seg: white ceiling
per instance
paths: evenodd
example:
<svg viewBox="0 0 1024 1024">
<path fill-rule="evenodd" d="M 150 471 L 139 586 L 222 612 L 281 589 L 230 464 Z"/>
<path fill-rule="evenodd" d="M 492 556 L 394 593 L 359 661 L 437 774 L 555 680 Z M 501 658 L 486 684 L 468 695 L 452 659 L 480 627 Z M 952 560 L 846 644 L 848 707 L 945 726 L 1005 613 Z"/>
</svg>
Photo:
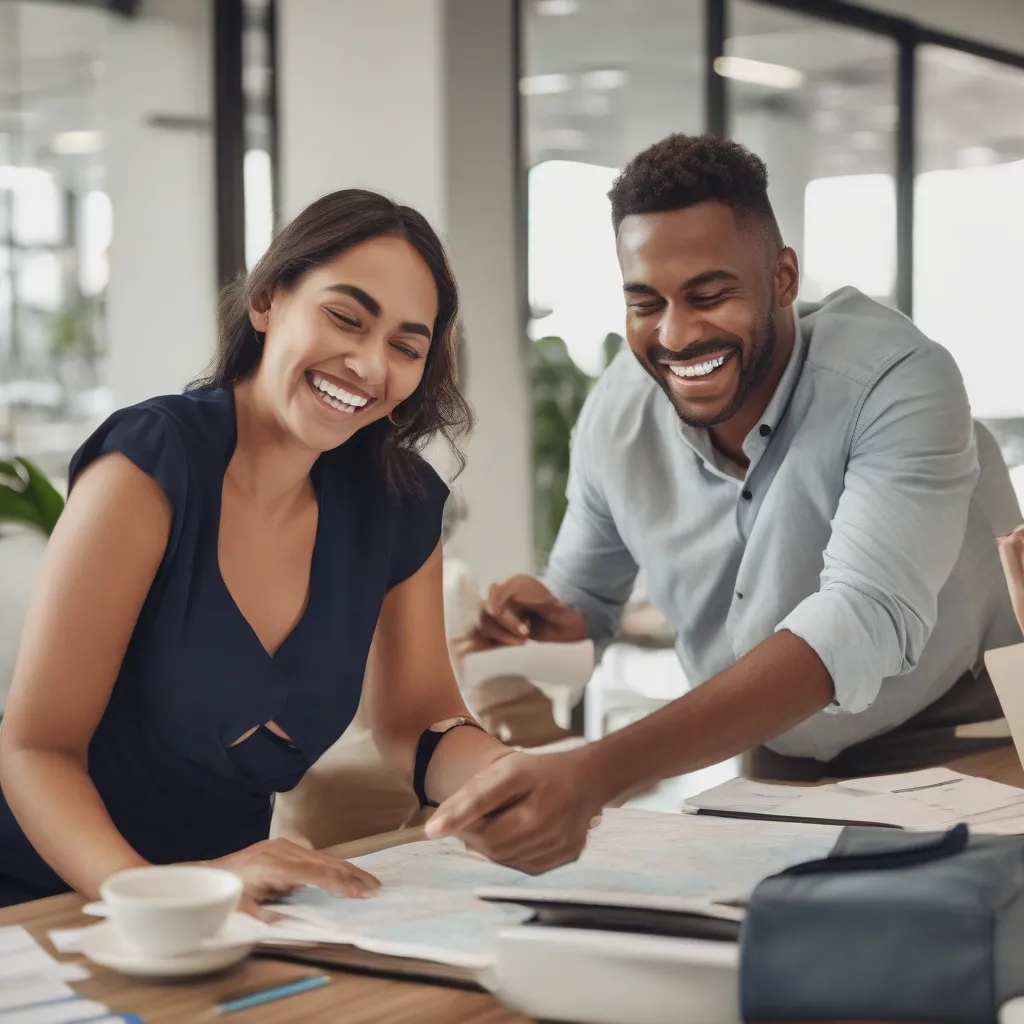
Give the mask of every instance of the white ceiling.
<svg viewBox="0 0 1024 1024">
<path fill-rule="evenodd" d="M 908 19 L 933 29 L 1024 54 L 1024 4 L 1019 0 L 856 0 L 860 6 L 872 8 L 884 13 Z"/>
<path fill-rule="evenodd" d="M 618 167 L 640 148 L 671 131 L 700 131 L 703 125 L 703 3 L 699 0 L 582 0 L 577 14 L 563 17 L 539 16 L 525 0 L 524 63 L 527 75 L 560 73 L 574 76 L 597 67 L 626 70 L 631 78 L 626 87 L 596 98 L 578 86 L 563 94 L 526 97 L 524 131 L 529 164 L 548 158 L 573 159 Z M 730 82 L 730 110 L 736 124 L 764 107 L 768 118 L 786 117 L 806 125 L 814 176 L 850 173 L 892 172 L 895 160 L 896 46 L 887 38 L 756 3 L 733 0 L 727 53 L 801 70 L 806 78 L 802 88 L 786 91 Z M 956 165 L 966 148 L 988 147 L 997 159 L 1024 157 L 1024 71 L 933 48 L 921 49 L 919 165 L 923 169 Z M 1017 6 L 1024 26 L 1024 0 L 1009 0 Z M 989 0 L 988 7 L 1004 9 L 1003 0 Z"/>
<path fill-rule="evenodd" d="M 100 126 L 99 89 L 109 37 L 123 24 L 122 16 L 85 3 L 68 4 L 30 0 L 0 0 L 0 161 L 61 168 L 72 174 L 87 157 L 56 157 L 51 151 L 53 137 L 61 132 L 98 130 Z M 172 22 L 193 30 L 209 29 L 213 0 L 143 0 L 138 17 Z"/>
</svg>

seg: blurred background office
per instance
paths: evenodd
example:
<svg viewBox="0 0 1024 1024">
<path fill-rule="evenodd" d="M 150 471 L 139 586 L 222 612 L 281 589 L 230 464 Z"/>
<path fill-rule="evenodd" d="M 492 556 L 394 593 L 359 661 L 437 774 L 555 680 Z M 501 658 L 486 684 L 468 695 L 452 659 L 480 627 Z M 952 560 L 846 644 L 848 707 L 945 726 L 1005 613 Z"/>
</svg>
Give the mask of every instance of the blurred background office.
<svg viewBox="0 0 1024 1024">
<path fill-rule="evenodd" d="M 588 388 L 621 343 L 623 311 L 605 193 L 618 169 L 640 148 L 672 131 L 725 133 L 749 145 L 769 163 L 772 197 L 786 239 L 801 255 L 805 299 L 849 283 L 906 313 L 953 353 L 963 372 L 976 415 L 991 424 L 1024 497 L 1024 330 L 1018 310 L 1024 229 L 1024 5 L 1018 0 L 426 0 L 0 0 L 0 459 L 26 455 L 59 482 L 73 450 L 107 412 L 153 394 L 177 391 L 201 369 L 213 347 L 215 291 L 258 259 L 276 227 L 321 193 L 348 186 L 373 187 L 421 208 L 449 240 L 464 295 L 464 380 L 480 421 L 457 492 L 448 554 L 470 567 L 480 584 L 542 565 L 563 512 L 569 431 Z M 645 604 L 641 580 L 620 641 L 605 657 L 588 689 L 587 732 L 595 736 L 685 689 L 664 622 Z M 0 529 L 0 695 L 4 690 L 33 559 L 17 529 Z"/>
</svg>

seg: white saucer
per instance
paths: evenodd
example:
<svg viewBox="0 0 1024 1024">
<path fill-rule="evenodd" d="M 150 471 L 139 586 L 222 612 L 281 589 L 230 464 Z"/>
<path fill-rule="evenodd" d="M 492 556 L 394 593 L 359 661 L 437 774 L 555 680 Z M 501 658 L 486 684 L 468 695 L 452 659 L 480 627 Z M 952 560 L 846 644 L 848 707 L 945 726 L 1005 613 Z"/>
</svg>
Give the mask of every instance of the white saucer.
<svg viewBox="0 0 1024 1024">
<path fill-rule="evenodd" d="M 259 937 L 260 930 L 266 927 L 247 915 L 235 912 L 217 935 L 203 941 L 201 948 L 189 953 L 168 957 L 157 957 L 144 954 L 121 938 L 108 920 L 83 931 L 80 941 L 80 952 L 90 961 L 128 976 L 143 978 L 177 978 L 201 976 L 223 970 L 238 963 L 249 955 Z"/>
</svg>

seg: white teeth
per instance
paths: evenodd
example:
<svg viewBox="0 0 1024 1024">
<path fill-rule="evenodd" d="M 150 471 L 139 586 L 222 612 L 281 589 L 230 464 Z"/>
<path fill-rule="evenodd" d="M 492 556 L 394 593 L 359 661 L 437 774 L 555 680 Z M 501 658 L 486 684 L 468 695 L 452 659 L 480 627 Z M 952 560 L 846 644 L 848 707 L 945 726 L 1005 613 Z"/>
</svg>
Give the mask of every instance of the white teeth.
<svg viewBox="0 0 1024 1024">
<path fill-rule="evenodd" d="M 368 399 L 347 392 L 339 388 L 335 389 L 335 396 L 349 405 L 359 408 L 367 404 Z"/>
<path fill-rule="evenodd" d="M 687 366 L 683 366 L 672 364 L 669 367 L 672 373 L 681 378 L 691 378 L 705 376 L 721 366 L 725 362 L 726 356 L 722 355 L 713 359 L 697 364 Z"/>
<path fill-rule="evenodd" d="M 350 393 L 334 384 L 319 374 L 312 373 L 312 382 L 315 388 L 321 392 L 328 404 L 346 411 L 353 411 L 366 405 L 370 399 Z"/>
</svg>

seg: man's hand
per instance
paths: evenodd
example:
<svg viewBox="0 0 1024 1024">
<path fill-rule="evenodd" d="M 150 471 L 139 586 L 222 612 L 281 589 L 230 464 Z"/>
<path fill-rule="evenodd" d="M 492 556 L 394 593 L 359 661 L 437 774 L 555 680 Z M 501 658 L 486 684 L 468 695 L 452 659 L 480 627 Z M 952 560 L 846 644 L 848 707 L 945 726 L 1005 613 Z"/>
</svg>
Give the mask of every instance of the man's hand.
<svg viewBox="0 0 1024 1024">
<path fill-rule="evenodd" d="M 468 651 L 523 644 L 528 639 L 544 642 L 570 643 L 587 639 L 588 633 L 586 621 L 581 613 L 563 604 L 538 580 L 528 575 L 519 575 L 491 587 L 476 629 L 469 639 Z"/>
<path fill-rule="evenodd" d="M 1012 604 L 1018 622 L 1024 630 L 1024 526 L 1020 526 L 1008 535 L 997 538 L 997 546 L 1008 586 Z"/>
<path fill-rule="evenodd" d="M 470 848 L 495 861 L 535 875 L 577 859 L 585 846 L 589 829 L 599 821 L 603 803 L 591 784 L 591 774 L 587 769 L 586 748 L 563 753 L 540 755 L 517 753 L 505 756 L 473 777 L 458 792 L 445 801 L 425 825 L 429 838 L 457 836 Z"/>
</svg>

